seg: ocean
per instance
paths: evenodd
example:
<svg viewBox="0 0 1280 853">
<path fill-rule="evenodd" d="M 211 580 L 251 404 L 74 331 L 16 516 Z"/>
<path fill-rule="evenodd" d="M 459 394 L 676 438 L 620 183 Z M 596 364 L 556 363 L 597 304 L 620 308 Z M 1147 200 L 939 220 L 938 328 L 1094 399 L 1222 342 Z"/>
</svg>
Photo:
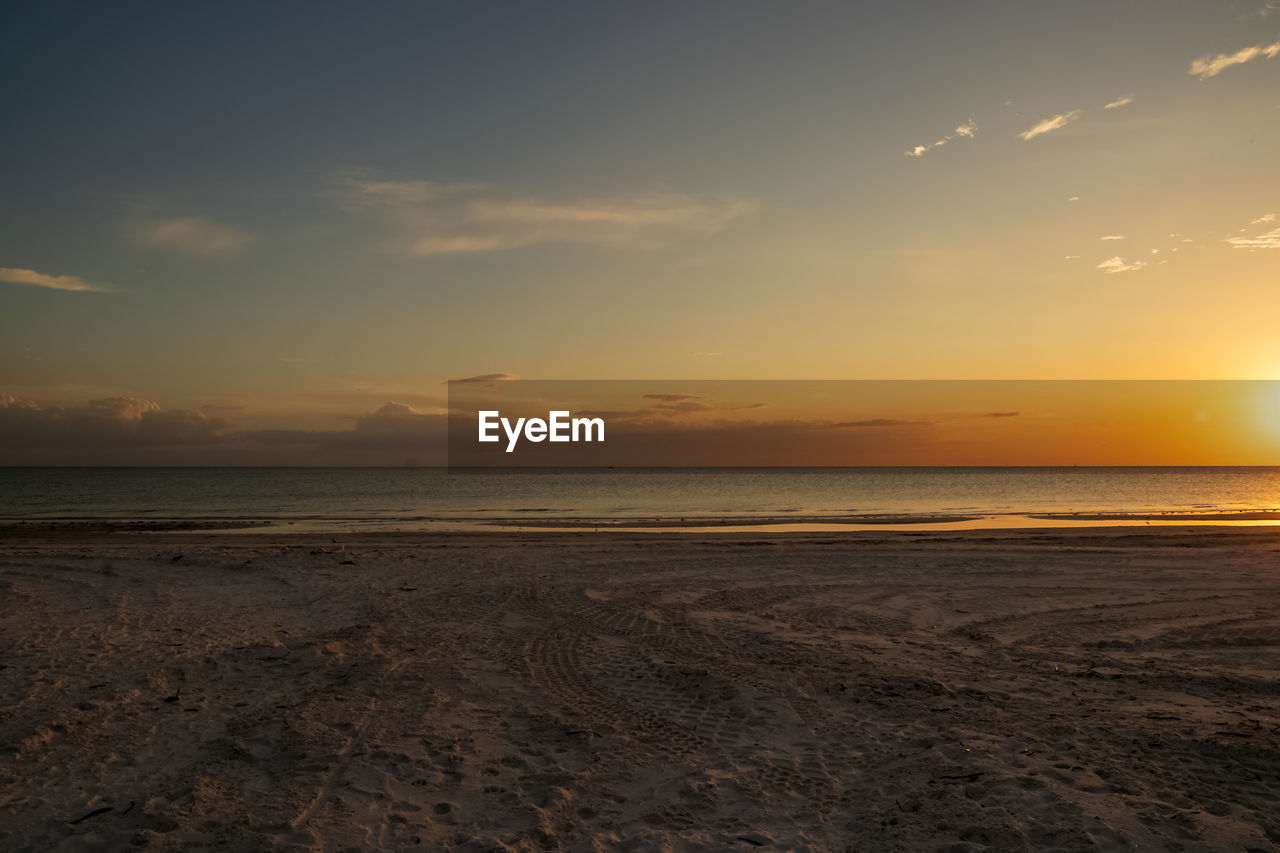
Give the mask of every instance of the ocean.
<svg viewBox="0 0 1280 853">
<path fill-rule="evenodd" d="M 0 468 L 0 523 L 63 522 L 258 522 L 301 529 L 372 530 L 517 527 L 668 526 L 847 523 L 988 526 L 1024 526 L 1027 515 L 1105 514 L 1117 521 L 1136 521 L 1171 514 L 1170 520 L 1247 513 L 1280 511 L 1280 467 L 1201 467 L 1111 468 L 1057 467 L 1053 468 L 833 468 L 531 469 L 463 472 L 425 468 Z"/>
</svg>

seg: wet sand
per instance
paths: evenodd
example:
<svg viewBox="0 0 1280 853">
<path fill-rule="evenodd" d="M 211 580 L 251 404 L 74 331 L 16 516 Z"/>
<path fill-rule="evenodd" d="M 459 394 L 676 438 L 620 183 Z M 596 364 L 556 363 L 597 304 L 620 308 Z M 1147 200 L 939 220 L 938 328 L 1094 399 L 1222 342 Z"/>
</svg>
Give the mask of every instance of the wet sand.
<svg viewBox="0 0 1280 853">
<path fill-rule="evenodd" d="M 447 534 L 113 533 L 40 530 L 0 536 L 0 845 L 4 850 L 353 850 L 724 850 L 906 850 L 1275 849 L 1280 837 L 1280 532 L 1271 528 L 1204 528 L 807 534 Z"/>
</svg>

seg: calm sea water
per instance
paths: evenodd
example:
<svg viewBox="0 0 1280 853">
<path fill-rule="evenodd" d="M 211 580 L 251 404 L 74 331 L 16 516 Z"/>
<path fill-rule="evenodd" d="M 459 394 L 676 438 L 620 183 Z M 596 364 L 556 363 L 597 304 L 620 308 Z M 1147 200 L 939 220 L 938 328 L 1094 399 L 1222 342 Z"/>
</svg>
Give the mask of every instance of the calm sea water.
<svg viewBox="0 0 1280 853">
<path fill-rule="evenodd" d="M 775 519 L 887 514 L 916 516 L 945 514 L 996 516 L 1051 512 L 1120 512 L 1280 510 L 1280 467 L 1206 467 L 1202 468 L 967 468 L 677 469 L 543 470 L 491 473 L 450 473 L 441 469 L 263 468 L 0 468 L 0 521 L 67 519 L 88 520 L 249 519 L 302 524 L 309 527 L 411 527 L 482 521 L 547 523 L 556 519 L 672 520 L 700 518 Z"/>
</svg>

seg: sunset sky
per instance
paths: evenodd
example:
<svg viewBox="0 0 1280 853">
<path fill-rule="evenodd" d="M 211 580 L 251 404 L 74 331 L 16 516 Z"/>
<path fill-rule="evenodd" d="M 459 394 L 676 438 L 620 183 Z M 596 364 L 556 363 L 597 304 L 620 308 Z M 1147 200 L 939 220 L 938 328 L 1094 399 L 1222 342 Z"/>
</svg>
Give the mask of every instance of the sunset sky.
<svg viewBox="0 0 1280 853">
<path fill-rule="evenodd" d="M 0 443 L 10 464 L 38 445 L 43 462 L 63 458 L 41 438 L 52 424 L 70 447 L 81 429 L 133 447 L 165 446 L 162 461 L 184 461 L 203 436 L 270 429 L 281 447 L 306 431 L 355 432 L 372 417 L 436 413 L 446 405 L 446 379 L 493 373 L 561 379 L 1104 378 L 1278 378 L 1280 351 L 1280 2 L 1205 1 L 1023 3 L 429 3 L 15 4 L 6 11 L 0 63 Z"/>
</svg>

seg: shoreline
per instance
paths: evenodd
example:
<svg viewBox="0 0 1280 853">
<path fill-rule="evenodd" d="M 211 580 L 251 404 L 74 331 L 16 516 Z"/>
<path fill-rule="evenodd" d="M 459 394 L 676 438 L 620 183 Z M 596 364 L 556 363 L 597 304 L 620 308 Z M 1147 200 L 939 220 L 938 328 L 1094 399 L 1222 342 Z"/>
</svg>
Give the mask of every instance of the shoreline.
<svg viewBox="0 0 1280 853">
<path fill-rule="evenodd" d="M 469 532 L 650 532 L 699 534 L 720 531 L 739 533 L 805 533 L 913 530 L 968 530 L 1157 527 L 1263 527 L 1280 525 L 1280 510 L 1183 510 L 1116 512 L 1021 512 L 970 514 L 921 514 L 877 513 L 845 515 L 748 515 L 661 517 L 490 517 L 478 516 L 369 519 L 261 518 L 36 518 L 0 520 L 0 539 L 63 532 L 103 533 L 226 532 L 243 536 L 297 533 L 360 535 L 366 533 L 414 533 L 429 535 Z"/>
</svg>

